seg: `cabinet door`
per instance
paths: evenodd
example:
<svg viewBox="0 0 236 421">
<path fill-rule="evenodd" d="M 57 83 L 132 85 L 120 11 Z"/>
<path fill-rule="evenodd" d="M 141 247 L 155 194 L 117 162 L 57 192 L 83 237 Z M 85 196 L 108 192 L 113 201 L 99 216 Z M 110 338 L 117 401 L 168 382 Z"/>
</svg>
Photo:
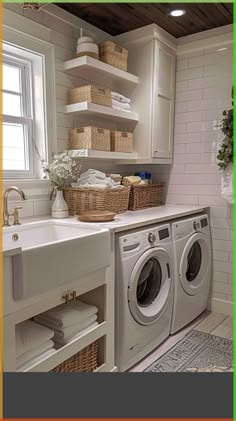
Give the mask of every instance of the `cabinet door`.
<svg viewBox="0 0 236 421">
<path fill-rule="evenodd" d="M 152 158 L 172 158 L 173 134 L 174 104 L 175 65 L 175 52 L 155 39 L 153 47 L 154 51 L 153 91 L 152 127 Z"/>
</svg>

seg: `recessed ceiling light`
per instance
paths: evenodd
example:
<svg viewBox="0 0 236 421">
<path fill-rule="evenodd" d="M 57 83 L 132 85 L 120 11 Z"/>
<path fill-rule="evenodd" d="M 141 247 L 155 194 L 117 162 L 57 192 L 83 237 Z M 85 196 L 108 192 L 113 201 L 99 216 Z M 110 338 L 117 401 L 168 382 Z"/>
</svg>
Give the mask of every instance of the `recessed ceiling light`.
<svg viewBox="0 0 236 421">
<path fill-rule="evenodd" d="M 177 10 L 172 10 L 170 13 L 171 16 L 175 17 L 179 17 L 185 14 L 186 12 L 185 10 L 179 9 L 175 9 Z"/>
<path fill-rule="evenodd" d="M 216 50 L 218 51 L 223 51 L 228 49 L 225 47 L 224 48 L 220 48 Z"/>
</svg>

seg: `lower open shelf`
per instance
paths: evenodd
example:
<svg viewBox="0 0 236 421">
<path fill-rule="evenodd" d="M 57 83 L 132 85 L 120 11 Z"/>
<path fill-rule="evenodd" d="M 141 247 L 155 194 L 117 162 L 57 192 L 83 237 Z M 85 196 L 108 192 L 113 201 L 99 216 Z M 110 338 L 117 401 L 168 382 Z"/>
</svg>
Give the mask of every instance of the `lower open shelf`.
<svg viewBox="0 0 236 421">
<path fill-rule="evenodd" d="M 71 357 L 84 348 L 93 342 L 105 336 L 107 332 L 107 322 L 104 321 L 97 326 L 92 328 L 89 332 L 85 333 L 81 333 L 80 337 L 64 346 L 56 351 L 52 355 L 38 363 L 32 366 L 24 372 L 47 372 L 51 370 L 66 360 Z M 104 361 L 101 365 L 101 368 L 105 363 Z M 95 370 L 99 372 L 99 367 Z"/>
</svg>

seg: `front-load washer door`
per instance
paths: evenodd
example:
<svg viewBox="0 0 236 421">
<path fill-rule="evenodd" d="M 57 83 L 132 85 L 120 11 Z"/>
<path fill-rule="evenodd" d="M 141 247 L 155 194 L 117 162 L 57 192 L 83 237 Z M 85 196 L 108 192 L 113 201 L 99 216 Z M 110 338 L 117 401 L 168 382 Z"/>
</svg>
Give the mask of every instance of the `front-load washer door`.
<svg viewBox="0 0 236 421">
<path fill-rule="evenodd" d="M 156 322 L 165 309 L 169 299 L 171 290 L 170 258 L 166 250 L 162 248 L 152 248 L 143 254 L 136 263 L 131 274 L 128 285 L 128 302 L 130 311 L 133 317 L 139 324 L 148 325 Z"/>
<path fill-rule="evenodd" d="M 207 283 L 209 283 L 208 275 L 209 269 L 211 262 L 211 253 L 209 241 L 205 235 L 201 233 L 194 233 L 190 238 L 186 244 L 184 249 L 182 255 L 180 263 L 179 272 L 180 281 L 185 292 L 189 295 L 196 295 L 200 293 L 201 289 L 205 288 Z"/>
</svg>

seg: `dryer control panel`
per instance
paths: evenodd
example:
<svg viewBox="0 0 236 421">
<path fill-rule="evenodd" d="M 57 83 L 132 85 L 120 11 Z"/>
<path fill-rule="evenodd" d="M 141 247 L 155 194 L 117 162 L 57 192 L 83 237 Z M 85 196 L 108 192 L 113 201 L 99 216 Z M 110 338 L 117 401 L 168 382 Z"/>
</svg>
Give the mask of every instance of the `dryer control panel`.
<svg viewBox="0 0 236 421">
<path fill-rule="evenodd" d="M 156 247 L 163 244 L 171 242 L 171 233 L 170 224 L 165 224 L 167 225 L 162 225 L 158 227 L 156 225 L 152 228 L 137 231 L 133 233 L 122 236 L 119 239 L 119 244 L 120 250 L 122 254 L 129 254 L 133 251 L 135 252 L 141 248 L 141 249 L 145 250 L 152 247 Z"/>
<path fill-rule="evenodd" d="M 203 214 L 205 215 L 197 216 L 183 220 L 177 221 L 172 224 L 173 236 L 173 240 L 178 240 L 190 235 L 194 233 L 195 232 L 201 232 L 205 233 L 209 232 L 209 223 L 208 214 Z"/>
</svg>

